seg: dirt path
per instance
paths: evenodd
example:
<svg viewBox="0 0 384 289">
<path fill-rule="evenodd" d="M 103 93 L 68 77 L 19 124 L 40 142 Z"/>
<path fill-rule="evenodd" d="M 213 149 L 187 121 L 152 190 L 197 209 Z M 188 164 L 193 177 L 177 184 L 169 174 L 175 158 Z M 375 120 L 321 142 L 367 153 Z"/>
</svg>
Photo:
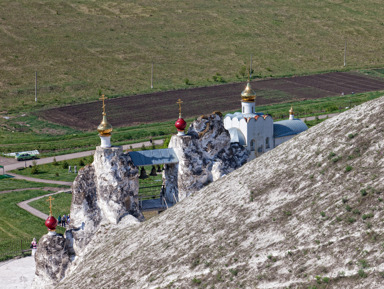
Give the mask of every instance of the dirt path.
<svg viewBox="0 0 384 289">
<path fill-rule="evenodd" d="M 43 198 L 48 196 L 57 194 L 65 192 L 68 192 L 68 190 L 63 190 L 56 192 L 33 198 L 19 203 L 17 205 L 21 208 L 38 217 L 44 220 L 48 219 L 48 215 L 30 206 L 29 205 L 30 202 Z"/>
</svg>

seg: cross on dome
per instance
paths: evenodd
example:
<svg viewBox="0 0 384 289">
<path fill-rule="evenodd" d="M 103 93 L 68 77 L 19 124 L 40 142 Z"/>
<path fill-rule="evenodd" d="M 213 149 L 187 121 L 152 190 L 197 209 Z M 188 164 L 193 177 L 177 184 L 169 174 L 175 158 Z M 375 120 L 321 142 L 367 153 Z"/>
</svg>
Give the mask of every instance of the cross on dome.
<svg viewBox="0 0 384 289">
<path fill-rule="evenodd" d="M 105 99 L 106 101 L 107 97 L 105 97 L 104 93 L 101 97 L 101 98 L 98 99 L 103 101 L 103 107 L 102 105 L 103 111 L 103 115 L 106 115 L 105 110 Z"/>
<path fill-rule="evenodd" d="M 50 214 L 51 217 L 52 215 L 52 200 L 54 200 L 54 197 L 53 199 L 50 195 L 49 198 L 45 201 L 49 202 Z"/>
<path fill-rule="evenodd" d="M 181 104 L 184 102 L 180 99 L 177 100 L 179 101 L 175 102 L 179 105 L 179 118 L 181 118 Z"/>
</svg>

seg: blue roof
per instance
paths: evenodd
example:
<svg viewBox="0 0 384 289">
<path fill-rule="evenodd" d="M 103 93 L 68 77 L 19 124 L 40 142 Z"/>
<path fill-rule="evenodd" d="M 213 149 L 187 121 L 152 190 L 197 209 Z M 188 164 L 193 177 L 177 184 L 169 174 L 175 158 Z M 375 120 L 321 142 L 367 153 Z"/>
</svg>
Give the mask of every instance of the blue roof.
<svg viewBox="0 0 384 289">
<path fill-rule="evenodd" d="M 227 131 L 229 131 L 231 140 L 230 142 L 233 143 L 239 143 L 241 145 L 246 145 L 246 143 L 244 135 L 241 131 L 240 129 L 236 128 L 231 128 Z"/>
<path fill-rule="evenodd" d="M 173 149 L 169 148 L 167 149 L 145 150 L 141 151 L 137 151 L 129 152 L 129 154 L 133 162 L 136 166 L 154 165 L 167 164 L 178 163 L 179 161 Z"/>
<path fill-rule="evenodd" d="M 287 120 L 279 121 L 274 123 L 274 136 L 275 138 L 298 134 L 308 129 L 307 125 L 302 121 L 298 119 L 294 119 L 292 120 Z"/>
</svg>

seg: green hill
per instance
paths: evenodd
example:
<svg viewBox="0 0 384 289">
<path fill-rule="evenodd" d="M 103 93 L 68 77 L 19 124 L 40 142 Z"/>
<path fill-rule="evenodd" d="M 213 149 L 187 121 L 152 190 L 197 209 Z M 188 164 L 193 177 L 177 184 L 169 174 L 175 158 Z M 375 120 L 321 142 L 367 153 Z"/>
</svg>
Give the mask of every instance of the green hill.
<svg viewBox="0 0 384 289">
<path fill-rule="evenodd" d="M 154 90 L 181 88 L 193 85 L 210 85 L 222 81 L 236 81 L 244 78 L 250 55 L 253 55 L 254 76 L 275 76 L 343 69 L 344 40 L 348 40 L 347 69 L 384 66 L 384 40 L 382 36 L 384 7 L 380 1 L 305 0 L 299 1 L 239 1 L 202 0 L 188 1 L 92 1 L 88 0 L 70 1 L 17 1 L 3 0 L 0 4 L 0 35 L 2 42 L 0 57 L 1 68 L 0 72 L 1 110 L 11 112 L 16 110 L 60 105 L 95 100 L 100 89 L 107 95 L 115 96 L 150 91 L 151 66 L 154 62 Z M 38 104 L 34 103 L 35 70 L 37 71 L 38 93 Z"/>
</svg>

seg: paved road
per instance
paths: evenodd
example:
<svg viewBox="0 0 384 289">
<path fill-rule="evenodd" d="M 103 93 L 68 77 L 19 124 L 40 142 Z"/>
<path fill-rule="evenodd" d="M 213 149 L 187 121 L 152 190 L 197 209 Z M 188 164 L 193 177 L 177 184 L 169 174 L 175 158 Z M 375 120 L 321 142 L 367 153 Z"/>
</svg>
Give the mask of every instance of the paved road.
<svg viewBox="0 0 384 289">
<path fill-rule="evenodd" d="M 94 154 L 95 150 L 90 150 L 92 151 L 87 151 L 69 154 L 57 156 L 56 157 L 49 157 L 35 160 L 38 165 L 43 164 L 52 163 L 54 158 L 56 158 L 57 161 L 61 161 L 89 156 Z M 30 165 L 32 165 L 32 160 L 28 160 L 30 161 L 14 162 L 9 164 L 4 164 L 4 169 L 5 171 L 9 171 L 17 169 L 22 167 L 26 167 Z M 134 148 L 141 148 L 143 144 L 144 145 L 149 148 L 152 144 L 148 141 L 147 142 L 135 143 L 136 144 L 123 145 L 123 149 L 126 150 L 130 148 L 131 145 Z M 153 140 L 154 144 L 159 145 L 163 144 L 163 140 Z M 42 182 L 39 179 L 38 182 Z"/>
</svg>

